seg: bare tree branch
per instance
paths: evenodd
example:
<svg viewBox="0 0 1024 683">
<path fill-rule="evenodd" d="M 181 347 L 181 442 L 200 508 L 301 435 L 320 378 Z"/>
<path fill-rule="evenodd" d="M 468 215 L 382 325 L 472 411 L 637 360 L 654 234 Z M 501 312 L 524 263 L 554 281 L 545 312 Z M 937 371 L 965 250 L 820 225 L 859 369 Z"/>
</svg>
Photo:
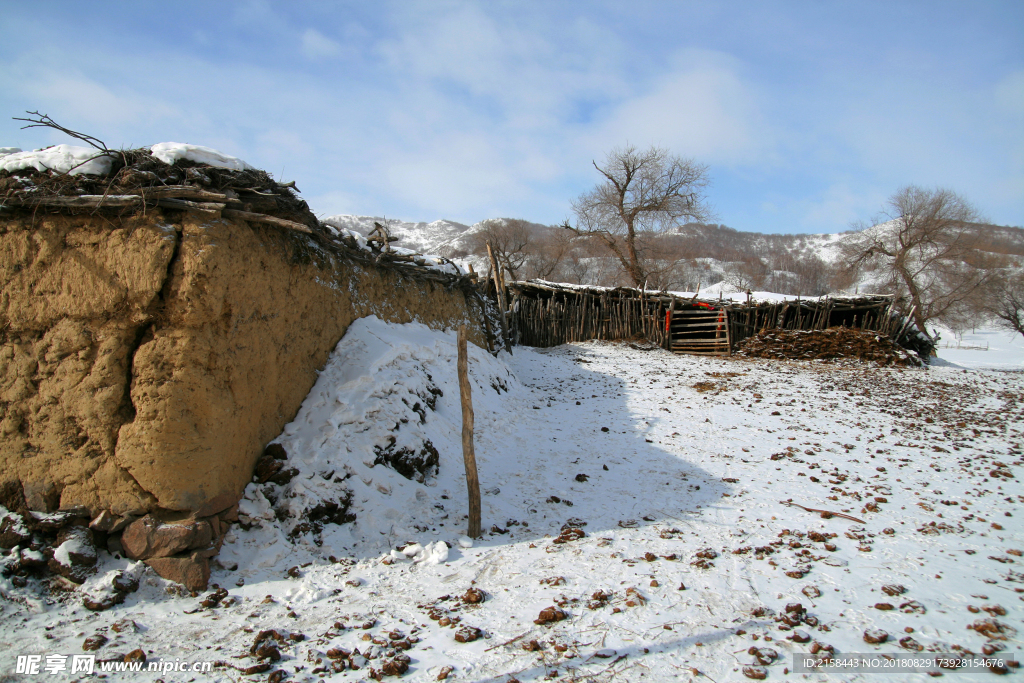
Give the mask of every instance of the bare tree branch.
<svg viewBox="0 0 1024 683">
<path fill-rule="evenodd" d="M 1024 276 L 1019 275 L 1011 280 L 1001 282 L 996 288 L 994 295 L 987 304 L 986 309 L 996 320 L 997 326 L 1024 335 Z"/>
<path fill-rule="evenodd" d="M 897 191 L 889 200 L 887 209 L 873 227 L 865 228 L 850 242 L 844 254 L 852 269 L 877 266 L 884 275 L 887 286 L 906 298 L 913 311 L 913 321 L 920 331 L 926 334 L 926 322 L 954 318 L 967 307 L 979 308 L 979 298 L 993 277 L 993 270 L 978 267 L 976 246 L 977 232 L 972 225 L 980 220 L 977 210 L 960 196 L 947 189 L 929 190 L 914 186 L 906 186 Z"/>
<path fill-rule="evenodd" d="M 28 118 L 12 117 L 13 120 L 26 122 L 30 125 L 23 126 L 22 130 L 37 127 L 48 127 L 59 131 L 73 138 L 78 139 L 101 151 L 106 155 L 113 155 L 114 153 L 106 147 L 105 143 L 97 138 L 67 128 L 58 124 L 48 115 L 42 114 L 37 111 L 26 111 L 26 113 L 37 118 Z"/>
<path fill-rule="evenodd" d="M 562 226 L 577 236 L 598 240 L 617 258 L 624 273 L 635 286 L 642 286 L 659 272 L 675 266 L 655 257 L 655 237 L 679 225 L 679 219 L 708 220 L 711 212 L 704 201 L 704 191 L 708 184 L 707 167 L 655 147 L 641 152 L 631 145 L 609 152 L 603 167 L 592 163 L 604 180 L 592 190 L 581 195 L 571 205 L 578 221 L 575 227 L 567 222 Z"/>
<path fill-rule="evenodd" d="M 531 256 L 531 245 L 534 240 L 532 228 L 526 221 L 519 219 L 500 218 L 484 220 L 481 229 L 473 235 L 470 241 L 471 251 L 484 254 L 486 243 L 491 243 L 496 259 L 514 280 L 520 279 L 521 271 Z"/>
</svg>

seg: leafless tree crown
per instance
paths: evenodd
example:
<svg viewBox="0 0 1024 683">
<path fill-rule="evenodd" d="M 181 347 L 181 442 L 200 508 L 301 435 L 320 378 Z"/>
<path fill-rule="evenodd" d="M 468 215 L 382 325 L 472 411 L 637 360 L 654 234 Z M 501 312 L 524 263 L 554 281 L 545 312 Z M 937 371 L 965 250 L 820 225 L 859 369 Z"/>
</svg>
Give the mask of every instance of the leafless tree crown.
<svg viewBox="0 0 1024 683">
<path fill-rule="evenodd" d="M 986 310 L 994 319 L 997 326 L 1010 331 L 1024 335 L 1024 276 L 1019 274 L 1015 277 L 1009 278 L 999 282 L 987 303 Z"/>
<path fill-rule="evenodd" d="M 979 261 L 978 232 L 972 224 L 979 222 L 978 211 L 963 198 L 948 189 L 928 189 L 906 185 L 890 198 L 886 209 L 873 227 L 863 229 L 857 238 L 851 240 L 845 253 L 851 268 L 873 267 L 881 269 L 889 287 L 906 298 L 913 311 L 912 316 L 917 327 L 924 333 L 926 323 L 932 320 L 948 321 L 966 315 L 969 310 L 978 308 L 994 272 Z"/>
<path fill-rule="evenodd" d="M 474 234 L 470 241 L 470 250 L 476 253 L 486 253 L 486 243 L 491 244 L 496 259 L 513 280 L 520 278 L 524 267 L 534 250 L 530 248 L 536 240 L 529 224 L 521 219 L 498 218 L 500 219 L 488 219 L 482 222 L 481 229 Z"/>
<path fill-rule="evenodd" d="M 678 226 L 681 219 L 707 221 L 712 213 L 706 203 L 705 191 L 709 183 L 707 167 L 654 146 L 643 152 L 632 146 L 611 150 L 603 165 L 593 164 L 603 179 L 594 189 L 579 196 L 571 205 L 578 221 L 575 227 L 566 222 L 564 226 L 578 236 L 599 239 L 619 261 L 624 272 L 635 286 L 642 286 L 661 271 L 675 265 L 651 253 L 651 237 Z"/>
</svg>

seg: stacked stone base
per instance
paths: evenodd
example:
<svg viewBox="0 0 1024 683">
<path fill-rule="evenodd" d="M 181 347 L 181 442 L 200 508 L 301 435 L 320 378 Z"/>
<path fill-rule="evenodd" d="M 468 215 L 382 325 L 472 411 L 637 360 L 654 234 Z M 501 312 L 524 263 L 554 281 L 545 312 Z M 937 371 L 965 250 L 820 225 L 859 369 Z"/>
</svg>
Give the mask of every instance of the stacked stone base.
<svg viewBox="0 0 1024 683">
<path fill-rule="evenodd" d="M 45 513 L 30 511 L 23 492 L 16 482 L 0 486 L 0 549 L 6 555 L 0 563 L 0 571 L 16 585 L 25 586 L 30 578 L 55 576 L 79 586 L 95 574 L 100 551 L 105 549 L 114 555 L 143 561 L 161 577 L 181 584 L 190 591 L 206 590 L 210 577 L 210 560 L 217 555 L 231 523 L 237 521 L 237 505 L 217 515 L 202 517 L 169 513 L 117 517 L 105 510 L 90 521 L 84 509 Z M 94 610 L 106 609 L 123 601 L 126 595 L 138 587 L 138 579 L 115 575 L 112 579 L 111 592 L 101 599 L 84 598 L 85 606 Z"/>
</svg>

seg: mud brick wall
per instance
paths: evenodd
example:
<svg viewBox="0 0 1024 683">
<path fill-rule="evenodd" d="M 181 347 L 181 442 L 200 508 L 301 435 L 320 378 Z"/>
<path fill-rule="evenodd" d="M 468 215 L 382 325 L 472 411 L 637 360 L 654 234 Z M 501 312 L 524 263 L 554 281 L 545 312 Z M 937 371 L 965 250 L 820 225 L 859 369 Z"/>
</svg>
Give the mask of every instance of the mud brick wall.
<svg viewBox="0 0 1024 683">
<path fill-rule="evenodd" d="M 20 481 L 31 510 L 86 508 L 93 517 L 105 509 L 118 516 L 177 511 L 209 516 L 236 503 L 263 448 L 293 418 L 321 368 L 351 322 L 369 314 L 396 323 L 418 321 L 439 329 L 469 324 L 472 342 L 485 346 L 479 304 L 459 290 L 329 255 L 304 236 L 274 227 L 158 209 L 129 218 L 24 214 L 0 221 L 0 483 Z"/>
</svg>

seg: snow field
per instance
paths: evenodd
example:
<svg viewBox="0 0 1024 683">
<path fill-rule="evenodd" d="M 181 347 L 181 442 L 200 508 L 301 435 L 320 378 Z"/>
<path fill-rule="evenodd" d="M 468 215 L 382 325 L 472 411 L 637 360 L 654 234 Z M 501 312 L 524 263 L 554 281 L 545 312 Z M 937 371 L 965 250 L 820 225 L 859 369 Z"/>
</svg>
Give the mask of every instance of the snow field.
<svg viewBox="0 0 1024 683">
<path fill-rule="evenodd" d="M 272 664 L 294 681 L 363 680 L 387 658 L 395 630 L 410 643 L 408 680 L 427 681 L 452 666 L 449 680 L 737 681 L 756 661 L 750 647 L 775 649 L 779 658 L 764 667 L 769 680 L 883 680 L 877 677 L 793 674 L 791 654 L 827 645 L 837 652 L 909 652 L 899 642 L 939 652 L 1019 649 L 1024 590 L 1021 470 L 1024 375 L 953 367 L 894 370 L 865 365 L 682 357 L 640 345 L 594 342 L 543 350 L 520 347 L 496 359 L 470 345 L 477 455 L 483 498 L 483 538 L 464 548 L 467 505 L 461 453 L 461 417 L 455 368 L 455 335 L 369 318 L 353 324 L 296 416 L 279 438 L 297 472 L 288 484 L 249 485 L 241 510 L 248 528 L 232 530 L 212 580 L 229 592 L 214 608 L 178 591 L 146 569 L 140 590 L 109 612 L 87 613 L 74 592 L 39 596 L 40 585 L 19 589 L 0 578 L 4 668 L 23 653 L 80 652 L 83 639 L 99 632 L 111 638 L 98 655 L 146 649 L 151 659 L 209 659 L 225 662 L 202 680 L 239 681 L 258 633 L 270 629 L 305 636 L 280 645 L 281 660 Z M 429 440 L 440 466 L 421 483 L 377 462 L 380 453 L 423 452 Z M 347 498 L 356 522 L 295 530 L 320 503 Z M 360 670 L 333 671 L 327 652 L 357 649 L 371 656 Z M 568 617 L 536 625 L 542 610 L 558 606 Z M 889 641 L 877 646 L 863 641 L 867 629 L 884 629 Z M 130 563 L 105 556 L 97 576 Z M 988 680 L 990 673 L 957 674 L 957 680 Z M 922 672 L 886 680 L 930 681 Z M 864 523 L 785 504 L 854 516 Z M 471 587 L 482 592 L 484 601 L 467 600 Z M 112 630 L 126 618 L 138 628 Z M 157 680 L 144 672 L 132 680 Z"/>
</svg>

